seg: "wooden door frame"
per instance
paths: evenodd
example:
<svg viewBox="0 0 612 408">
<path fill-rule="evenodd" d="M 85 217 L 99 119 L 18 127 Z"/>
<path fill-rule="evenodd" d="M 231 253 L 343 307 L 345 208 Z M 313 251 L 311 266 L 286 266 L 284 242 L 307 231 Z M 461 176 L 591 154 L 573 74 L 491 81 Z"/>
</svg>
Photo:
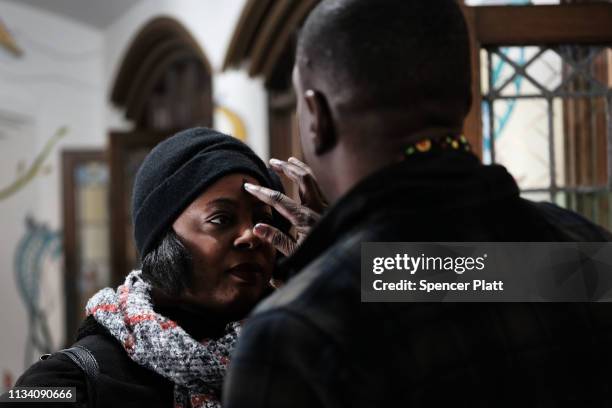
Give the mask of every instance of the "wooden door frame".
<svg viewBox="0 0 612 408">
<path fill-rule="evenodd" d="M 74 179 L 74 170 L 81 165 L 93 162 L 100 162 L 107 163 L 106 151 L 102 149 L 70 149 L 61 151 L 62 179 L 62 196 L 63 200 L 62 221 L 63 229 L 64 275 L 65 311 L 65 344 L 72 344 L 78 327 L 78 311 L 76 307 L 78 300 L 77 282 L 78 278 L 78 255 L 80 251 L 80 244 L 77 231 L 78 224 L 77 217 L 76 191 Z"/>
</svg>

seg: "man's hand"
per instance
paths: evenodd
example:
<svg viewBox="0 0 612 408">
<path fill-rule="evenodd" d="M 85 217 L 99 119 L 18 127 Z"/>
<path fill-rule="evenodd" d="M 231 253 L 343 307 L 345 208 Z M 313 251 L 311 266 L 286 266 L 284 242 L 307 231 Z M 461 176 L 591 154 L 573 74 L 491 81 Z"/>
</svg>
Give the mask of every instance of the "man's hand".
<svg viewBox="0 0 612 408">
<path fill-rule="evenodd" d="M 263 202 L 273 207 L 293 225 L 296 236 L 287 235 L 271 225 L 260 223 L 256 224 L 253 231 L 257 236 L 273 245 L 278 250 L 285 255 L 290 255 L 305 238 L 314 224 L 320 219 L 320 214 L 327 207 L 327 203 L 310 168 L 305 164 L 292 156 L 287 162 L 271 158 L 270 163 L 273 170 L 280 175 L 286 176 L 298 185 L 300 199 L 299 203 L 279 192 L 268 188 L 247 183 L 244 186 L 247 191 Z"/>
</svg>

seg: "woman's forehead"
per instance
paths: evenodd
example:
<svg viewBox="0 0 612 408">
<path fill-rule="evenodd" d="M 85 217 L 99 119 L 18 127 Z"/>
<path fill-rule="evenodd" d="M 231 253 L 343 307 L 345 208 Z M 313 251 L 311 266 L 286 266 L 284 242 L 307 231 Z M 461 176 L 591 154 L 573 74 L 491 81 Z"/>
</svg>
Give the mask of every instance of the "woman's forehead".
<svg viewBox="0 0 612 408">
<path fill-rule="evenodd" d="M 243 186 L 246 182 L 258 185 L 260 185 L 260 183 L 257 179 L 252 176 L 246 174 L 236 173 L 227 175 L 221 178 L 207 188 L 201 195 L 211 195 L 215 194 L 219 192 L 238 192 L 243 191 Z"/>
<path fill-rule="evenodd" d="M 224 204 L 229 205 L 231 204 L 238 205 L 242 203 L 246 204 L 255 205 L 264 204 L 244 190 L 243 186 L 246 182 L 257 185 L 261 184 L 257 179 L 249 175 L 237 173 L 225 176 L 218 180 L 206 189 L 191 205 L 208 206 L 218 204 Z"/>
</svg>

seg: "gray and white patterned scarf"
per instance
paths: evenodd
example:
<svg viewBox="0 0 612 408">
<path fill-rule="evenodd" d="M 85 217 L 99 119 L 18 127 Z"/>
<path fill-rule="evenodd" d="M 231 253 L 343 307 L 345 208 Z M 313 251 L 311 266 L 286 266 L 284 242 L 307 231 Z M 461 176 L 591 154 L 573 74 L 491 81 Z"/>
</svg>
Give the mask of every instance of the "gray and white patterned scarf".
<svg viewBox="0 0 612 408">
<path fill-rule="evenodd" d="M 128 355 L 133 361 L 161 375 L 174 383 L 174 404 L 176 408 L 199 407 L 220 407 L 221 388 L 228 366 L 230 354 L 234 347 L 241 327 L 239 322 L 230 323 L 226 327 L 224 336 L 216 340 L 208 339 L 201 342 L 194 339 L 173 321 L 155 312 L 150 297 L 151 286 L 141 278 L 141 271 L 133 271 L 126 278 L 124 284 L 119 286 L 116 291 L 110 288 L 102 289 L 89 300 L 86 307 L 86 313 L 93 316 L 97 322 L 103 326 L 122 344 Z"/>
</svg>

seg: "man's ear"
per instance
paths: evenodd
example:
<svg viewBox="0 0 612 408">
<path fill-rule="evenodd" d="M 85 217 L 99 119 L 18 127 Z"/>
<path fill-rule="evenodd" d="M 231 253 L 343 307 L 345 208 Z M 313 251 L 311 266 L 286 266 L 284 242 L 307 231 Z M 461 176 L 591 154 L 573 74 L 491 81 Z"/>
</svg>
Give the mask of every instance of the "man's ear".
<svg viewBox="0 0 612 408">
<path fill-rule="evenodd" d="M 318 91 L 307 89 L 304 95 L 307 107 L 310 112 L 312 119 L 309 130 L 312 134 L 314 150 L 317 155 L 321 155 L 330 150 L 337 144 L 337 138 L 333 123 L 333 118 L 326 97 Z"/>
</svg>

